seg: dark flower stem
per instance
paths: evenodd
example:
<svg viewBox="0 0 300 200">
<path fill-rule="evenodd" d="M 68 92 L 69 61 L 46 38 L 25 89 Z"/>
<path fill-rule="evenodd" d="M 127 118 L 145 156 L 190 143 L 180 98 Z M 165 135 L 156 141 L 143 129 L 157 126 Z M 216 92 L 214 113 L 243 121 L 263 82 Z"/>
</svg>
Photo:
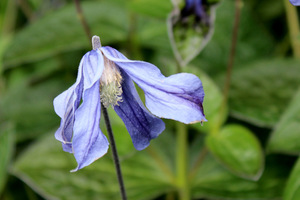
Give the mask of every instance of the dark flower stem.
<svg viewBox="0 0 300 200">
<path fill-rule="evenodd" d="M 238 37 L 238 32 L 240 19 L 240 15 L 242 6 L 242 4 L 241 0 L 235 0 L 235 12 L 233 28 L 232 32 L 232 36 L 230 53 L 227 66 L 227 70 L 225 84 L 223 94 L 223 100 L 221 109 L 220 114 L 219 124 L 217 124 L 217 127 L 220 128 L 222 119 L 222 116 L 224 116 L 224 112 L 226 112 L 226 107 L 228 102 L 228 98 L 231 81 L 232 74 L 232 70 L 234 65 L 234 60 L 236 52 L 236 49 Z"/>
<path fill-rule="evenodd" d="M 81 4 L 80 5 L 80 0 L 74 0 L 75 5 L 76 7 L 77 15 L 82 25 L 86 35 L 88 39 L 89 42 L 92 37 L 91 31 L 87 22 L 82 11 Z"/>
<path fill-rule="evenodd" d="M 126 200 L 127 199 L 126 194 L 123 178 L 120 165 L 119 159 L 118 155 L 115 141 L 109 118 L 107 110 L 103 105 L 101 102 L 101 106 L 102 112 L 104 117 L 107 130 L 110 142 L 110 145 L 112 150 L 113 158 L 115 166 L 117 176 L 119 184 L 122 200 Z"/>
<path fill-rule="evenodd" d="M 104 118 L 107 131 L 109 138 L 114 162 L 117 176 L 119 184 L 122 200 L 127 200 L 126 192 L 122 174 L 121 169 L 120 163 L 117 151 L 117 149 L 110 121 L 109 116 L 107 110 L 103 105 L 101 102 L 101 107 Z M 89 40 L 92 36 L 90 28 L 83 14 L 80 3 L 80 0 L 74 0 L 74 2 L 76 6 L 77 14 L 80 21 Z M 100 39 L 97 35 L 92 38 L 92 45 L 94 50 L 100 48 L 101 48 L 101 44 Z"/>
</svg>

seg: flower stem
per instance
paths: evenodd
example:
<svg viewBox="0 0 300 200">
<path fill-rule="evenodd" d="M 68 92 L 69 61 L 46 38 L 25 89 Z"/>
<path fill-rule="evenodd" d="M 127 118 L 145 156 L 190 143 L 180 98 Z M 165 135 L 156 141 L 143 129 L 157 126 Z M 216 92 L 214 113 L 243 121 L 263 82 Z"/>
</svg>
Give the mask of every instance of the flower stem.
<svg viewBox="0 0 300 200">
<path fill-rule="evenodd" d="M 188 158 L 188 131 L 186 125 L 180 122 L 176 122 L 177 133 L 176 137 L 177 141 L 176 151 L 177 149 L 176 156 L 176 164 L 177 182 L 179 197 L 180 200 L 190 200 L 190 190 L 188 184 L 188 172 L 187 168 Z M 177 68 L 177 72 L 179 73 L 183 72 L 182 67 L 180 60 L 175 56 L 176 63 Z"/>
<path fill-rule="evenodd" d="M 109 117 L 107 110 L 103 105 L 101 102 L 101 107 L 105 122 L 109 138 L 115 167 L 118 180 L 121 194 L 122 200 L 127 200 L 126 192 L 122 174 L 121 169 L 120 163 L 117 151 L 117 149 L 110 122 Z M 82 12 L 81 6 L 79 0 L 74 0 L 76 6 L 77 14 L 82 25 L 89 40 L 90 40 L 91 36 L 92 38 L 92 46 L 94 50 L 100 48 L 101 48 L 101 44 L 100 39 L 97 35 L 92 37 L 90 28 Z"/>
<path fill-rule="evenodd" d="M 87 36 L 89 41 L 90 41 L 90 39 L 92 36 L 90 28 L 85 18 L 81 8 L 80 0 L 74 0 L 75 5 L 76 7 L 77 15 L 82 25 L 86 35 Z"/>
<path fill-rule="evenodd" d="M 120 163 L 118 155 L 115 141 L 109 118 L 107 110 L 103 105 L 102 103 L 101 106 L 102 112 L 104 117 L 107 130 L 110 142 L 111 150 L 112 148 L 112 153 L 116 171 L 120 189 L 122 200 L 126 200 L 127 199 L 126 194 L 123 178 L 122 174 L 121 169 Z"/>
<path fill-rule="evenodd" d="M 225 84 L 223 94 L 223 100 L 220 112 L 219 119 L 219 123 L 217 124 L 217 128 L 220 128 L 222 122 L 222 116 L 224 116 L 224 112 L 226 112 L 226 107 L 228 102 L 228 98 L 231 81 L 232 74 L 232 70 L 234 65 L 234 60 L 236 52 L 236 49 L 238 37 L 238 32 L 239 26 L 240 16 L 242 5 L 242 1 L 240 0 L 235 0 L 235 10 L 234 23 L 232 32 L 232 36 L 230 53 L 227 66 L 227 70 Z"/>
<path fill-rule="evenodd" d="M 34 19 L 33 11 L 29 4 L 26 0 L 18 0 L 17 2 L 19 6 L 23 13 L 30 22 L 32 22 Z"/>
<path fill-rule="evenodd" d="M 187 129 L 186 125 L 178 122 L 177 125 L 177 146 L 176 159 L 177 179 L 177 183 L 179 190 L 179 194 L 180 200 L 190 200 L 190 195 L 188 183 L 187 170 L 187 165 L 188 161 L 187 157 L 188 153 L 188 147 L 187 149 L 188 140 L 187 135 L 188 137 Z"/>
<path fill-rule="evenodd" d="M 300 58 L 300 39 L 299 22 L 297 12 L 297 8 L 290 3 L 289 0 L 284 0 L 284 2 L 287 18 L 287 22 L 289 31 L 289 35 L 292 47 L 294 57 L 296 58 Z"/>
</svg>

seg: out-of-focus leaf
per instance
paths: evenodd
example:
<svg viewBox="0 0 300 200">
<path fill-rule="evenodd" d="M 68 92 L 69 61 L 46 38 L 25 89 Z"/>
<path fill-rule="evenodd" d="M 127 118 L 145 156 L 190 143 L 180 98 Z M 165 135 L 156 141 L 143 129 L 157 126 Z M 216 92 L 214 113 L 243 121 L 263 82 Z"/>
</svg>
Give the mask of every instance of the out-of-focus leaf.
<svg viewBox="0 0 300 200">
<path fill-rule="evenodd" d="M 6 181 L 7 175 L 7 169 L 11 159 L 14 145 L 14 129 L 12 125 L 13 124 L 5 123 L 0 123 L 0 195 L 2 191 Z"/>
<path fill-rule="evenodd" d="M 56 79 L 47 81 L 42 84 L 32 85 L 27 81 L 21 78 L 22 82 L 15 83 L 14 87 L 10 88 L 0 100 L 0 114 L 1 118 L 8 119 L 14 121 L 16 129 L 16 139 L 20 141 L 38 136 L 47 131 L 51 130 L 55 127 L 59 125 L 59 117 L 55 115 L 53 107 L 53 98 L 59 94 L 59 89 L 61 92 L 66 88 L 62 87 L 67 83 L 62 79 Z"/>
<path fill-rule="evenodd" d="M 276 124 L 286 107 L 297 90 L 300 84 L 300 80 L 299 78 L 300 74 L 299 61 L 295 60 L 272 60 L 268 61 L 261 61 L 233 71 L 232 81 L 229 98 L 229 103 L 232 114 L 236 117 L 260 126 L 265 126 L 270 127 Z"/>
<path fill-rule="evenodd" d="M 300 142 L 299 138 L 300 134 L 300 90 L 298 90 L 298 91 L 290 104 L 282 116 L 279 122 L 271 136 L 271 137 L 268 144 L 268 150 L 277 152 L 292 153 L 299 154 L 300 152 Z"/>
<path fill-rule="evenodd" d="M 193 199 L 228 199 L 251 200 L 257 199 L 268 200 L 280 199 L 282 197 L 283 189 L 283 184 L 284 186 L 289 173 L 290 167 L 279 158 L 270 157 L 266 159 L 266 166 L 261 178 L 257 181 L 247 180 L 238 177 L 234 175 L 227 170 L 218 162 L 215 159 L 210 153 L 203 154 L 203 148 L 201 140 L 197 138 L 194 143 L 191 150 L 193 152 L 190 159 L 195 161 L 191 165 L 197 165 L 196 163 L 200 161 L 198 168 L 190 176 L 191 192 Z M 202 150 L 202 154 L 198 153 Z"/>
<path fill-rule="evenodd" d="M 87 41 L 84 31 L 77 16 L 75 7 L 72 3 L 71 5 L 66 6 L 50 15 L 46 16 L 25 28 L 17 34 L 13 41 L 12 45 L 8 49 L 6 55 L 5 53 L 4 61 L 7 66 L 16 65 L 25 62 L 30 62 L 61 52 L 68 51 L 85 47 L 89 47 L 89 41 Z M 124 10 L 121 3 L 115 3 L 107 1 L 97 1 L 89 2 L 89 1 L 82 2 L 83 11 L 91 28 L 93 33 L 99 35 L 102 39 L 104 43 L 122 41 L 127 37 L 127 24 L 128 26 L 126 9 Z"/>
<path fill-rule="evenodd" d="M 220 131 L 215 129 L 217 129 L 223 124 L 227 117 L 227 109 L 226 107 L 223 113 L 222 112 L 223 116 L 219 116 L 221 115 L 221 109 L 223 97 L 217 85 L 207 76 L 205 72 L 201 71 L 199 68 L 188 66 L 184 71 L 192 73 L 198 76 L 202 82 L 204 91 L 205 91 L 205 95 L 203 105 L 204 111 L 206 118 L 209 121 L 205 122 L 204 122 L 203 126 L 201 126 L 197 123 L 198 124 L 194 124 L 190 125 L 201 131 L 204 131 L 208 133 Z"/>
<path fill-rule="evenodd" d="M 238 125 L 227 125 L 217 134 L 212 134 L 208 135 L 206 139 L 206 143 L 209 149 L 216 158 L 218 160 L 231 171 L 235 174 L 242 177 L 250 179 L 257 180 L 261 175 L 263 170 L 264 162 L 264 156 L 260 144 L 258 140 L 251 131 L 242 126 Z"/>
<path fill-rule="evenodd" d="M 295 165 L 293 170 L 289 177 L 289 178 L 285 187 L 283 199 L 286 200 L 298 200 L 300 197 L 300 160 L 298 157 L 298 160 Z"/>
<path fill-rule="evenodd" d="M 204 48 L 211 38 L 213 33 L 215 20 L 215 11 L 216 5 L 209 2 L 203 1 L 196 1 L 202 5 L 195 6 L 196 3 L 191 3 L 193 8 L 188 10 L 184 10 L 184 8 L 175 7 L 168 19 L 168 32 L 173 51 L 177 60 L 181 66 L 186 66 L 194 57 L 198 55 L 203 48 Z"/>
<path fill-rule="evenodd" d="M 120 198 L 119 189 L 112 160 L 110 156 L 106 155 L 87 167 L 75 173 L 71 173 L 68 171 L 76 166 L 74 159 L 71 154 L 63 152 L 62 148 L 58 141 L 55 141 L 53 134 L 43 138 L 29 148 L 16 162 L 14 166 L 13 173 L 29 185 L 46 199 L 72 199 L 76 200 L 87 199 L 94 200 L 92 199 L 111 200 Z M 154 145 L 143 151 L 134 151 L 126 155 L 121 158 L 121 165 L 128 199 L 135 200 L 141 200 L 152 199 L 171 190 L 176 190 L 173 184 L 172 171 L 168 163 L 164 158 L 170 159 L 168 154 L 164 155 L 166 151 L 165 149 L 173 149 L 173 145 L 168 148 L 167 144 L 163 150 L 161 144 L 157 144 L 161 149 L 157 149 Z M 172 143 L 172 139 L 168 139 L 169 134 L 165 134 L 158 137 L 154 142 Z M 131 140 L 124 140 L 117 143 L 119 146 L 125 143 L 131 142 Z M 123 132 L 121 134 L 128 134 Z M 163 140 L 158 142 L 157 140 Z"/>
<path fill-rule="evenodd" d="M 138 28 L 136 37 L 137 37 L 141 46 L 155 49 L 156 50 L 158 54 L 162 51 L 163 52 L 173 59 L 172 53 L 171 52 L 172 50 L 169 41 L 167 33 L 167 28 L 165 22 L 165 20 L 161 20 L 142 17 L 138 17 Z"/>
<path fill-rule="evenodd" d="M 129 9 L 134 12 L 140 14 L 147 16 L 165 19 L 172 8 L 172 5 L 170 1 L 168 0 L 130 0 L 128 6 L 129 4 Z"/>
</svg>

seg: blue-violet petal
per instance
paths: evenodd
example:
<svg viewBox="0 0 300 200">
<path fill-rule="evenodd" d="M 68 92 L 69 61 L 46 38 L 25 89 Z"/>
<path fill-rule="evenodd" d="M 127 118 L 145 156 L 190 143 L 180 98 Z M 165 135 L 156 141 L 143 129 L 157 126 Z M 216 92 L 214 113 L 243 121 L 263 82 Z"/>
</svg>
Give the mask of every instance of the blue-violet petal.
<svg viewBox="0 0 300 200">
<path fill-rule="evenodd" d="M 82 59 L 79 66 L 77 78 L 76 82 L 70 88 L 59 95 L 55 98 L 53 103 L 54 105 L 54 109 L 57 114 L 57 115 L 61 117 L 61 121 L 59 129 L 56 131 L 55 136 L 56 139 L 62 142 L 63 148 L 63 150 L 72 153 L 72 147 L 71 142 L 73 134 L 73 129 L 75 117 L 75 112 L 78 107 L 80 103 L 82 93 L 83 89 L 83 84 L 82 69 L 83 59 Z"/>
<path fill-rule="evenodd" d="M 126 57 L 116 50 L 110 47 L 102 47 L 101 49 L 105 56 L 126 72 L 133 81 L 137 83 L 137 85 L 143 89 L 146 99 L 146 105 L 150 112 L 158 117 L 172 119 L 185 123 L 192 123 L 206 121 L 204 114 L 202 103 L 203 103 L 204 93 L 202 83 L 198 77 L 192 74 L 184 73 L 176 74 L 169 77 L 163 76 L 157 67 L 149 63 L 141 61 L 132 61 L 127 59 Z"/>
<path fill-rule="evenodd" d="M 102 74 L 104 66 L 104 60 L 102 55 L 99 50 L 93 50 L 84 55 L 83 68 L 83 74 L 82 72 L 84 78 L 83 85 L 84 86 L 83 91 L 82 103 L 75 113 L 75 117 L 74 130 L 72 142 L 73 148 L 73 152 L 76 160 L 78 164 L 77 168 L 72 171 L 76 171 L 92 163 L 97 159 L 101 157 L 107 152 L 108 148 L 108 142 L 106 138 L 101 131 L 99 126 L 101 113 L 101 109 L 100 94 L 99 90 L 100 86 L 100 78 Z"/>
<path fill-rule="evenodd" d="M 119 102 L 119 106 L 114 106 L 114 109 L 119 116 L 123 120 L 130 135 L 134 146 L 138 150 L 142 150 L 147 147 L 150 143 L 151 139 L 156 138 L 165 128 L 164 122 L 160 119 L 152 115 L 144 106 L 142 102 L 130 77 L 122 70 L 120 70 L 123 78 L 122 87 L 123 92 L 122 95 L 122 102 Z"/>
<path fill-rule="evenodd" d="M 300 6 L 300 0 L 290 0 L 290 3 L 295 6 Z"/>
</svg>

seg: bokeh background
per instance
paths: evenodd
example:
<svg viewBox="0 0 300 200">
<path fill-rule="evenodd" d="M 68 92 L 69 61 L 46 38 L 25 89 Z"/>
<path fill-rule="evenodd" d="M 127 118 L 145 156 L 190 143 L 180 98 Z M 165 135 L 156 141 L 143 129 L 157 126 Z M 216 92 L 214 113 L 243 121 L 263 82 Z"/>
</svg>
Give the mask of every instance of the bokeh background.
<svg viewBox="0 0 300 200">
<path fill-rule="evenodd" d="M 129 200 L 170 200 L 181 199 L 180 190 L 188 190 L 192 199 L 246 199 L 251 200 L 262 199 L 271 200 L 275 199 L 300 200 L 300 161 L 297 161 L 300 150 L 300 60 L 299 9 L 291 5 L 288 0 L 254 0 L 242 2 L 236 50 L 228 101 L 224 101 L 223 91 L 232 39 L 232 31 L 235 14 L 235 0 L 208 1 L 204 3 L 215 8 L 207 13 L 215 16 L 215 21 L 208 27 L 214 30 L 212 37 L 194 59 L 183 67 L 182 71 L 194 73 L 202 80 L 205 92 L 204 109 L 208 122 L 203 124 L 183 125 L 188 137 L 187 153 L 185 157 L 187 187 L 183 189 L 178 178 L 178 134 L 182 127 L 172 120 L 164 120 L 167 128 L 146 150 L 138 152 L 133 146 L 124 124 L 110 108 L 109 111 L 120 157 L 127 192 Z M 120 200 L 119 190 L 112 159 L 109 153 L 89 166 L 75 173 L 68 172 L 76 167 L 76 162 L 72 155 L 63 151 L 59 142 L 55 140 L 54 134 L 60 123 L 60 118 L 54 113 L 52 101 L 55 97 L 72 85 L 76 78 L 78 65 L 82 56 L 91 49 L 91 45 L 78 18 L 73 0 L 0 0 L 0 200 L 37 200 L 41 199 L 90 200 Z M 150 62 L 158 66 L 164 75 L 168 76 L 178 72 L 178 67 L 169 38 L 168 17 L 174 8 L 171 0 L 81 0 L 81 7 L 93 34 L 100 35 L 103 46 L 109 45 L 124 53 L 128 58 Z M 102 131 L 106 130 L 102 121 Z M 182 0 L 180 9 L 184 6 Z"/>
</svg>

